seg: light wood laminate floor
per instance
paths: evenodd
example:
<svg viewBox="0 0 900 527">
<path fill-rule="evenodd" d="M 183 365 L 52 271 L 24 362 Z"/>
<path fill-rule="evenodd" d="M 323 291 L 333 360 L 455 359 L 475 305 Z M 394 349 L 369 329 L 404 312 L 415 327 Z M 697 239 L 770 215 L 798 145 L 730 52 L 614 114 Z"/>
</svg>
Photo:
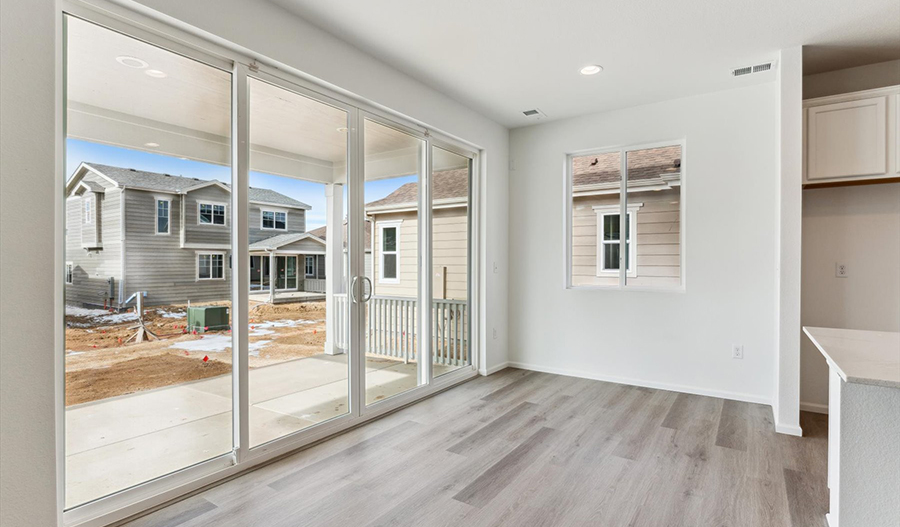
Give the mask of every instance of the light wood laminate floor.
<svg viewBox="0 0 900 527">
<path fill-rule="evenodd" d="M 803 413 L 800 420 L 807 437 L 799 438 L 775 434 L 770 406 L 510 369 L 488 377 L 481 377 L 131 522 L 129 527 L 360 526 L 671 526 L 824 527 L 827 508 L 826 470 L 827 416 Z"/>
</svg>

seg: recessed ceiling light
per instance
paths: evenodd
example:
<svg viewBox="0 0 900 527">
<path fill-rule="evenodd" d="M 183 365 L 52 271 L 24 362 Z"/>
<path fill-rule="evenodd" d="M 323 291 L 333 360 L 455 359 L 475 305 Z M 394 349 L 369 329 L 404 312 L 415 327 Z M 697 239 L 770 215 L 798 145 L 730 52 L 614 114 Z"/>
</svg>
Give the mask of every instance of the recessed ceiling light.
<svg viewBox="0 0 900 527">
<path fill-rule="evenodd" d="M 167 74 L 159 70 L 153 69 L 149 69 L 151 70 L 146 70 L 145 73 L 149 76 L 156 78 L 163 78 L 167 77 Z"/>
<path fill-rule="evenodd" d="M 579 72 L 583 75 L 594 75 L 599 73 L 604 70 L 601 66 L 597 65 L 588 65 L 581 68 Z"/>
<path fill-rule="evenodd" d="M 138 58 L 130 56 L 118 56 L 115 60 L 122 65 L 133 68 L 142 69 L 148 67 L 148 63 Z"/>
<path fill-rule="evenodd" d="M 154 142 L 148 142 L 143 145 L 147 147 L 155 148 L 160 146 L 158 143 Z"/>
</svg>

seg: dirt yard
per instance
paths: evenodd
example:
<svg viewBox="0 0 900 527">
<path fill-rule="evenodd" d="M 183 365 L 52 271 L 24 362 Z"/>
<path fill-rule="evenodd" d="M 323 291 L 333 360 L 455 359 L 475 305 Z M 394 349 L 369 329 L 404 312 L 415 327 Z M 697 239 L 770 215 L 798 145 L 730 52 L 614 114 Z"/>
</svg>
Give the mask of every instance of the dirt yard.
<svg viewBox="0 0 900 527">
<path fill-rule="evenodd" d="M 136 316 L 132 313 L 107 313 L 101 310 L 67 308 L 66 351 L 66 405 L 72 405 L 226 374 L 231 371 L 231 331 L 212 331 L 202 334 L 186 333 L 186 305 L 173 305 L 145 308 L 144 324 L 161 339 L 137 344 L 127 342 L 135 332 Z M 255 368 L 323 353 L 325 338 L 325 302 L 309 302 L 276 305 L 260 304 L 251 309 L 249 336 L 250 349 L 249 366 Z"/>
</svg>

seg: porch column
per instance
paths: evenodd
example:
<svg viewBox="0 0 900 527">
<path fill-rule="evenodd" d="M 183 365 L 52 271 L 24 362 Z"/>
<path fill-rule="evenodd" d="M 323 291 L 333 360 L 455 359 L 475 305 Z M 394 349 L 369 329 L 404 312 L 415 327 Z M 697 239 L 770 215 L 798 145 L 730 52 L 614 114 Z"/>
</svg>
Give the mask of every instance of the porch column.
<svg viewBox="0 0 900 527">
<path fill-rule="evenodd" d="M 277 276 L 276 261 L 275 252 L 271 251 L 269 254 L 269 303 L 274 304 L 275 302 L 275 296 L 276 282 L 275 277 Z"/>
<path fill-rule="evenodd" d="M 330 355 L 336 355 L 346 352 L 341 346 L 347 344 L 339 342 L 336 338 L 341 333 L 337 324 L 346 324 L 347 317 L 345 312 L 338 316 L 338 309 L 342 308 L 346 309 L 347 303 L 337 302 L 335 296 L 346 293 L 342 259 L 343 253 L 343 184 L 327 184 L 325 188 L 326 206 L 326 241 L 325 270 L 326 292 L 326 338 L 324 352 Z"/>
</svg>

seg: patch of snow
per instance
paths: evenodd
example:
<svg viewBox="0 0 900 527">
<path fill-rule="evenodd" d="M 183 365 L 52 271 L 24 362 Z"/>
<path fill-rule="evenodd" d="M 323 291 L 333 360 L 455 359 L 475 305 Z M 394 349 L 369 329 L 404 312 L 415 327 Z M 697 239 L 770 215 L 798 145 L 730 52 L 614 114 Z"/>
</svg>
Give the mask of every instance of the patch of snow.
<svg viewBox="0 0 900 527">
<path fill-rule="evenodd" d="M 94 324 L 115 324 L 137 320 L 137 315 L 132 312 L 111 313 L 102 309 L 90 309 L 66 305 L 66 316 L 90 318 Z M 81 323 L 69 323 L 73 327 L 86 327 L 86 325 Z"/>
<path fill-rule="evenodd" d="M 186 318 L 186 312 L 182 311 L 174 311 L 170 312 L 163 309 L 156 309 L 157 314 L 164 318 Z"/>
<path fill-rule="evenodd" d="M 215 353 L 223 352 L 232 347 L 232 338 L 228 335 L 215 335 L 213 336 L 205 336 L 200 339 L 175 343 L 168 348 L 173 349 L 177 349 L 185 351 Z M 249 351 L 251 356 L 258 356 L 260 350 L 269 344 L 272 340 L 261 340 L 249 344 Z"/>
</svg>

